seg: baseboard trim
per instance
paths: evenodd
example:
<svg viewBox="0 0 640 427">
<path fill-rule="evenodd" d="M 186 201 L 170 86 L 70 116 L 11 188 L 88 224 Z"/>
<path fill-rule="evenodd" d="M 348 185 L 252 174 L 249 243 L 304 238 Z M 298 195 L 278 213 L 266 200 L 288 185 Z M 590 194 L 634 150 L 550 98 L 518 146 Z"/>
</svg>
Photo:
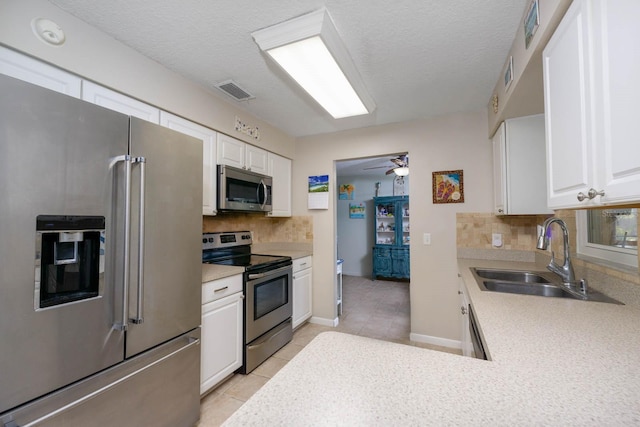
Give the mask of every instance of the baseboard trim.
<svg viewBox="0 0 640 427">
<path fill-rule="evenodd" d="M 410 340 L 413 341 L 455 349 L 462 349 L 462 345 L 461 341 L 455 340 L 446 339 L 444 338 L 425 335 L 413 333 L 410 333 Z"/>
<path fill-rule="evenodd" d="M 333 327 L 337 327 L 339 323 L 339 318 L 337 317 L 333 319 L 324 318 L 313 316 L 309 319 L 309 323 L 317 324 L 325 326 Z"/>
</svg>

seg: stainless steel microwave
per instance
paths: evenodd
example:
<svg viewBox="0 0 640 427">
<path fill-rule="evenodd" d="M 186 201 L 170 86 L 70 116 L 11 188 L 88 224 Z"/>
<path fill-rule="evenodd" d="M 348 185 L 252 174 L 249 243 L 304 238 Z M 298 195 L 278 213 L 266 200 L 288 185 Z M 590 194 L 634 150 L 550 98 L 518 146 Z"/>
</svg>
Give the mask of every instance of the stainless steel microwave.
<svg viewBox="0 0 640 427">
<path fill-rule="evenodd" d="M 218 205 L 218 211 L 265 212 L 272 212 L 272 177 L 260 174 L 254 172 L 225 165 L 217 165 L 218 178 L 217 183 Z"/>
</svg>

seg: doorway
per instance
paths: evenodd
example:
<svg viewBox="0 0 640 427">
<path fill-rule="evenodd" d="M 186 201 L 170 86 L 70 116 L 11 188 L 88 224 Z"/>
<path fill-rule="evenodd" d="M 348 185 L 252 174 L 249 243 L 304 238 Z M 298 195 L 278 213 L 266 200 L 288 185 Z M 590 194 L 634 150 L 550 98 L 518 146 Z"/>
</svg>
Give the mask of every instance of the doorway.
<svg viewBox="0 0 640 427">
<path fill-rule="evenodd" d="M 404 185 L 399 186 L 396 180 L 398 176 L 392 171 L 399 166 L 391 160 L 408 153 L 393 153 L 374 157 L 336 161 L 336 179 L 338 187 L 336 205 L 336 241 L 338 258 L 342 259 L 343 283 L 342 299 L 343 303 L 343 310 L 337 330 L 368 337 L 409 344 L 410 326 L 410 311 L 409 282 L 391 279 L 373 280 L 373 248 L 376 243 L 374 197 L 380 197 L 409 194 L 408 176 L 403 177 Z"/>
</svg>

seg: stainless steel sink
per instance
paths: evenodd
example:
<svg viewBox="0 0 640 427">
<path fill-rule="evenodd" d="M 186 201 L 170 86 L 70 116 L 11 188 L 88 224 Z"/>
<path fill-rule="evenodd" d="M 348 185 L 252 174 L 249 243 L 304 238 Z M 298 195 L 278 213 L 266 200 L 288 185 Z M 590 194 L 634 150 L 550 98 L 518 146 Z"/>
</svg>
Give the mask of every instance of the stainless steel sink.
<svg viewBox="0 0 640 427">
<path fill-rule="evenodd" d="M 482 282 L 487 291 L 522 294 L 525 295 L 533 295 L 551 297 L 565 297 L 574 298 L 570 293 L 566 292 L 561 288 L 555 285 L 547 283 L 539 283 L 533 284 L 529 283 L 507 282 L 487 280 Z"/>
<path fill-rule="evenodd" d="M 528 283 L 550 283 L 551 281 L 543 276 L 544 272 L 535 272 L 511 270 L 478 269 L 475 269 L 475 273 L 482 278 L 494 280 L 515 282 Z"/>
<path fill-rule="evenodd" d="M 575 287 L 567 287 L 551 273 L 541 271 L 507 270 L 480 268 L 470 268 L 481 291 L 486 291 L 548 297 L 568 298 L 589 301 L 605 302 L 623 305 L 624 304 L 600 292 L 590 289 L 586 295 L 575 289 Z"/>
</svg>

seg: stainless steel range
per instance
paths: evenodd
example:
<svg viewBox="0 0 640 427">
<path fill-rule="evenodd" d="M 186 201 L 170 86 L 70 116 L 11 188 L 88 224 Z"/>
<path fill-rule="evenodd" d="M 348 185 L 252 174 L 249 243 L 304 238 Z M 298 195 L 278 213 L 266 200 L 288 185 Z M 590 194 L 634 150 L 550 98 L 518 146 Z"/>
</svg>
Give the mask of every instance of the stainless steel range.
<svg viewBox="0 0 640 427">
<path fill-rule="evenodd" d="M 251 253 L 252 235 L 248 230 L 239 232 L 211 233 L 203 233 L 203 263 L 217 264 L 244 267 L 244 319 L 244 337 L 243 366 L 239 371 L 244 374 L 249 373 L 292 339 L 292 261 L 290 257 L 257 254 Z"/>
</svg>

